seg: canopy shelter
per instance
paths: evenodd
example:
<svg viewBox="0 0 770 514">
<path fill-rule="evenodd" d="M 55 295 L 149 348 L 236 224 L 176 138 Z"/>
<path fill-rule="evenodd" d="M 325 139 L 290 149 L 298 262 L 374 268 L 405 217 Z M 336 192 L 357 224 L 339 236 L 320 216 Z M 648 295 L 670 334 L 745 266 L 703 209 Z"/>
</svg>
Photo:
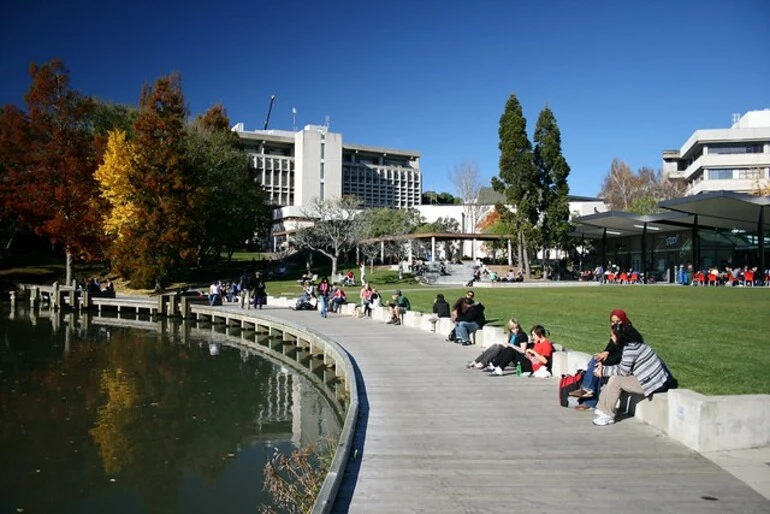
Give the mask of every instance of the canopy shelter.
<svg viewBox="0 0 770 514">
<path fill-rule="evenodd" d="M 436 249 L 436 242 L 468 240 L 472 240 L 474 244 L 472 246 L 474 254 L 471 256 L 475 259 L 475 253 L 476 241 L 499 241 L 503 240 L 507 241 L 509 265 L 512 265 L 511 241 L 517 239 L 518 236 L 511 234 L 467 233 L 435 232 L 428 233 L 414 233 L 401 236 L 383 236 L 366 240 L 367 243 L 380 243 L 381 247 L 381 253 L 384 253 L 384 242 L 407 240 L 431 240 L 431 259 L 435 261 Z M 382 260 L 384 260 L 384 255 L 382 255 Z"/>
<path fill-rule="evenodd" d="M 608 238 L 635 236 L 642 236 L 642 262 L 646 269 L 646 236 L 650 231 L 662 233 L 686 229 L 691 229 L 694 243 L 692 250 L 694 263 L 700 262 L 700 253 L 698 232 L 700 228 L 723 229 L 734 231 L 757 233 L 760 269 L 765 269 L 764 246 L 765 220 L 765 211 L 770 203 L 770 198 L 753 196 L 741 193 L 725 191 L 707 193 L 660 202 L 659 207 L 666 209 L 670 212 L 647 215 L 641 215 L 618 211 L 610 211 L 581 217 L 574 219 L 575 229 L 571 232 L 571 236 L 592 239 L 601 239 L 603 243 L 602 262 L 606 262 L 606 243 Z"/>
<path fill-rule="evenodd" d="M 659 206 L 668 210 L 693 216 L 692 227 L 695 236 L 699 226 L 727 228 L 749 232 L 756 231 L 757 236 L 759 260 L 759 268 L 763 273 L 766 268 L 765 253 L 765 212 L 770 204 L 770 198 L 750 195 L 728 191 L 717 191 L 708 193 L 660 202 Z M 694 258 L 697 263 L 700 255 L 694 252 Z M 695 249 L 697 253 L 697 244 Z"/>
</svg>

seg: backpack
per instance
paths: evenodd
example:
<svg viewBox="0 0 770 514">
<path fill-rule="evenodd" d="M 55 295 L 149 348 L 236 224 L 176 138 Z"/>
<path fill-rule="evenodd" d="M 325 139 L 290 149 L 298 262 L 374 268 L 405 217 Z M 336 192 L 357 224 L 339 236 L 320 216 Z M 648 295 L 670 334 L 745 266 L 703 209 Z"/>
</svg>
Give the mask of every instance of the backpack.
<svg viewBox="0 0 770 514">
<path fill-rule="evenodd" d="M 569 393 L 580 388 L 585 372 L 584 370 L 579 370 L 573 375 L 562 374 L 559 385 L 559 401 L 561 406 L 565 407 L 569 407 Z"/>
</svg>

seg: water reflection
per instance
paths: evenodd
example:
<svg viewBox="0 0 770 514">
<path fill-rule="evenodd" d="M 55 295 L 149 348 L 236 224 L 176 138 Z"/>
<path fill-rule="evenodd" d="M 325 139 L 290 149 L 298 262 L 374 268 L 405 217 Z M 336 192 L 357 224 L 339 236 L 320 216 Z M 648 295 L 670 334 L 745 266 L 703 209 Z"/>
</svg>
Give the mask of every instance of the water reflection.
<svg viewBox="0 0 770 514">
<path fill-rule="evenodd" d="M 1 311 L 0 332 L 0 471 L 1 475 L 0 512 L 170 512 L 250 512 L 271 501 L 262 488 L 263 465 L 276 448 L 284 451 L 328 437 L 336 439 L 342 424 L 338 414 L 310 380 L 296 373 L 282 363 L 229 344 L 217 333 L 144 318 L 99 320 L 30 309 L 18 304 L 15 312 Z M 143 323 L 157 330 L 136 330 Z"/>
</svg>

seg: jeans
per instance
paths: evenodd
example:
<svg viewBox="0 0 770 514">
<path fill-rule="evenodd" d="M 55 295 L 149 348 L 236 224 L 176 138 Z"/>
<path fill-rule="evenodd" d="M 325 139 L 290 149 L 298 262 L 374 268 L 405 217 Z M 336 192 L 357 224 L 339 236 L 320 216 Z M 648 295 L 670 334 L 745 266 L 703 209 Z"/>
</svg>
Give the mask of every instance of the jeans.
<svg viewBox="0 0 770 514">
<path fill-rule="evenodd" d="M 593 373 L 597 362 L 593 356 L 588 362 L 586 368 L 586 372 L 581 383 L 581 387 L 584 389 L 593 391 L 594 395 L 591 399 L 585 400 L 580 404 L 593 408 L 595 408 L 597 404 L 601 389 L 605 382 L 604 377 L 596 377 Z"/>
<path fill-rule="evenodd" d="M 324 295 L 320 295 L 318 299 L 318 304 L 320 312 L 320 314 L 322 318 L 326 318 L 327 316 L 327 303 L 326 298 Z"/>
<path fill-rule="evenodd" d="M 470 341 L 470 335 L 476 331 L 480 328 L 477 322 L 471 322 L 461 321 L 456 324 L 455 328 L 456 340 L 466 341 Z"/>
</svg>

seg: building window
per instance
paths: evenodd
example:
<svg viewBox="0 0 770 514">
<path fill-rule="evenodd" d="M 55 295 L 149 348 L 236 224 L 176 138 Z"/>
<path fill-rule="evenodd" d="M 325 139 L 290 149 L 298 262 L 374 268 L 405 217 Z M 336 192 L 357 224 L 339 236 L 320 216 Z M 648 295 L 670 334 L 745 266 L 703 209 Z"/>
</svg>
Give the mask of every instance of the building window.
<svg viewBox="0 0 770 514">
<path fill-rule="evenodd" d="M 762 170 L 758 169 L 738 169 L 738 179 L 757 179 L 762 178 Z"/>
<path fill-rule="evenodd" d="M 733 179 L 733 169 L 708 169 L 708 180 L 729 180 Z"/>
</svg>

